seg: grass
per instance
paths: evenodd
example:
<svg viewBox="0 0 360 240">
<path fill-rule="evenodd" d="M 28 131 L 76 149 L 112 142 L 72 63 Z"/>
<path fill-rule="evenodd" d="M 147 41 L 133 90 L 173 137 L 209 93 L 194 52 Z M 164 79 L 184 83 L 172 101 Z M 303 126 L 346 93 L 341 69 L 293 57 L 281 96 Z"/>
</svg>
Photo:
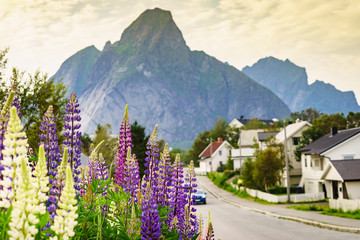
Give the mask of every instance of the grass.
<svg viewBox="0 0 360 240">
<path fill-rule="evenodd" d="M 208 174 L 208 178 L 217 186 L 229 192 L 230 192 L 239 197 L 248 200 L 254 200 L 252 201 L 262 204 L 267 205 L 278 204 L 276 203 L 272 203 L 265 200 L 254 197 L 250 195 L 245 191 L 241 191 L 237 190 L 227 183 L 226 184 L 226 180 L 229 178 L 223 173 L 216 172 L 212 172 Z"/>
<path fill-rule="evenodd" d="M 345 212 L 341 210 L 335 209 L 331 209 L 327 206 L 319 206 L 312 204 L 314 205 L 308 205 L 292 206 L 288 208 L 299 210 L 302 211 L 316 211 L 326 215 L 336 216 L 345 218 L 356 219 L 360 219 L 360 210 L 350 211 Z"/>
</svg>

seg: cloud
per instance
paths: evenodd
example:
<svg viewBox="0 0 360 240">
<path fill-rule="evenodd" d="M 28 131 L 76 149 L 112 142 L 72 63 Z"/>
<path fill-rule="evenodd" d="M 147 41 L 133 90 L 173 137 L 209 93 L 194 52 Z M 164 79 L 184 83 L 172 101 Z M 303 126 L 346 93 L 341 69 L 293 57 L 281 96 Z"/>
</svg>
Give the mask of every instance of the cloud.
<svg viewBox="0 0 360 240">
<path fill-rule="evenodd" d="M 191 49 L 202 50 L 222 61 L 227 61 L 239 69 L 252 64 L 262 57 L 272 56 L 284 59 L 288 58 L 296 64 L 306 68 L 311 82 L 319 79 L 333 84 L 343 90 L 356 90 L 357 97 L 360 98 L 359 82 L 360 72 L 360 31 L 358 25 L 360 21 L 360 2 L 356 0 L 301 0 L 297 1 L 259 0 L 244 1 L 236 0 L 200 0 L 178 1 L 156 0 L 108 0 L 65 0 L 61 1 L 51 0 L 30 0 L 0 1 L 0 49 L 10 45 L 9 62 L 31 71 L 39 68 L 53 75 L 63 61 L 82 48 L 93 45 L 101 50 L 107 40 L 118 41 L 123 30 L 146 9 L 158 7 L 171 11 L 174 19 Z"/>
</svg>

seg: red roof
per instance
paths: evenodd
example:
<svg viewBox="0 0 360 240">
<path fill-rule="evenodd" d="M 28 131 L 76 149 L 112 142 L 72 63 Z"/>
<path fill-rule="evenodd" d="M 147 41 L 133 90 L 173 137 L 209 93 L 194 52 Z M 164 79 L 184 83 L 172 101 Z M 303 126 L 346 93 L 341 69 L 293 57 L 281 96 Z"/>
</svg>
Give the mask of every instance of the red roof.
<svg viewBox="0 0 360 240">
<path fill-rule="evenodd" d="M 224 141 L 220 138 L 219 138 L 217 142 L 213 142 L 207 146 L 203 152 L 201 153 L 199 157 L 202 158 L 210 157 L 211 155 L 212 154 L 219 148 Z M 211 146 L 213 147 L 210 147 Z"/>
</svg>

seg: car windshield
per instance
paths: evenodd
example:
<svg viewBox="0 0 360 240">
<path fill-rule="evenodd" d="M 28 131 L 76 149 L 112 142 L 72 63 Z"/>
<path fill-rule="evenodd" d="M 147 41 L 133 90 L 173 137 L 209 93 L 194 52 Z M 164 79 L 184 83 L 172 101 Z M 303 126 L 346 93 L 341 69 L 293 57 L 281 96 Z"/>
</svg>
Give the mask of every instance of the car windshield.
<svg viewBox="0 0 360 240">
<path fill-rule="evenodd" d="M 203 194 L 205 192 L 201 189 L 197 189 L 197 192 L 195 193 L 199 194 Z"/>
</svg>

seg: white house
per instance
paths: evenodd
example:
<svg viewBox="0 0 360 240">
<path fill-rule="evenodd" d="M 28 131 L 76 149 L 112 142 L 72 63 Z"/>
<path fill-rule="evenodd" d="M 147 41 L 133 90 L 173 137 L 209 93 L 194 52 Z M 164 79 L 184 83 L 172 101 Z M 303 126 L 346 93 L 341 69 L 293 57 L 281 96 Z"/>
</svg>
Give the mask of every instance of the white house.
<svg viewBox="0 0 360 240">
<path fill-rule="evenodd" d="M 300 185 L 304 186 L 305 193 L 311 193 L 324 192 L 327 197 L 331 199 L 360 199 L 360 128 L 356 128 L 338 131 L 337 128 L 332 128 L 331 132 L 299 150 L 301 152 L 302 178 L 300 182 Z"/>
<path fill-rule="evenodd" d="M 231 152 L 231 158 L 233 159 L 234 165 L 234 169 L 241 169 L 244 162 L 249 158 L 253 158 L 255 156 L 253 156 L 255 149 L 253 146 L 256 142 L 259 142 L 258 135 L 258 133 L 263 132 L 264 132 L 264 129 L 251 129 L 249 130 L 241 130 L 238 142 L 239 149 L 233 149 Z"/>
<path fill-rule="evenodd" d="M 233 127 L 240 128 L 246 125 L 250 120 L 254 120 L 256 118 L 250 119 L 246 119 L 242 116 L 239 118 L 234 118 L 229 124 L 229 126 Z M 274 122 L 271 120 L 259 119 L 259 121 L 264 123 L 268 126 L 272 123 Z"/>
<path fill-rule="evenodd" d="M 288 161 L 290 168 L 289 167 L 290 183 L 291 186 L 298 186 L 300 182 L 302 174 L 302 169 L 301 162 L 297 162 L 295 156 L 294 152 L 299 144 L 299 140 L 302 135 L 302 132 L 307 129 L 312 125 L 306 121 L 297 120 L 295 123 L 287 125 L 286 128 L 283 128 L 280 132 L 276 134 L 276 141 L 280 143 L 286 144 Z M 286 171 L 284 170 L 283 172 L 281 185 L 286 186 Z M 286 129 L 286 143 L 285 140 L 285 130 Z"/>
<path fill-rule="evenodd" d="M 202 173 L 207 173 L 212 171 L 216 171 L 219 166 L 227 163 L 232 147 L 227 141 L 223 141 L 223 139 L 221 138 L 217 138 L 219 139 L 215 142 L 210 143 L 200 154 L 199 157 L 199 163 L 200 167 L 199 172 Z"/>
</svg>

